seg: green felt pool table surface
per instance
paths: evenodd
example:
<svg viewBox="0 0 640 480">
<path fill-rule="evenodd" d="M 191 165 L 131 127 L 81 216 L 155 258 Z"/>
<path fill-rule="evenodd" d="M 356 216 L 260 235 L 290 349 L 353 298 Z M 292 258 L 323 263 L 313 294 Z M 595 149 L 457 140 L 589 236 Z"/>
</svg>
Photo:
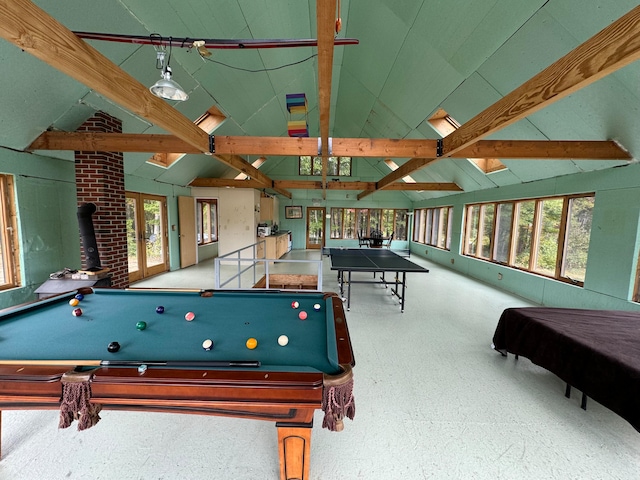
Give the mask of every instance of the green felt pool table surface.
<svg viewBox="0 0 640 480">
<path fill-rule="evenodd" d="M 340 373 L 332 296 L 317 292 L 218 291 L 205 293 L 193 291 L 97 289 L 85 296 L 77 307 L 68 304 L 75 292 L 17 308 L 0 316 L 0 360 L 89 360 L 130 361 L 260 361 L 260 370 L 277 371 L 317 371 L 329 374 Z M 249 337 L 257 338 L 258 346 L 252 351 L 245 346 Z M 107 351 L 108 344 L 115 341 L 121 345 L 120 351 L 113 353 Z M 209 352 L 202 347 L 204 339 L 212 339 L 214 346 Z M 281 334 L 290 338 L 287 346 L 280 346 L 277 340 Z M 147 323 L 146 329 L 138 330 L 135 324 L 141 320 Z M 187 311 L 196 314 L 193 321 L 185 321 Z M 82 308 L 82 316 L 72 316 L 74 308 Z M 297 315 L 304 310 L 308 316 L 306 320 L 300 320 Z M 164 314 L 155 313 L 158 306 L 164 306 Z M 299 309 L 291 308 L 292 301 L 299 301 Z M 315 303 L 320 305 L 320 311 L 313 310 Z"/>
</svg>

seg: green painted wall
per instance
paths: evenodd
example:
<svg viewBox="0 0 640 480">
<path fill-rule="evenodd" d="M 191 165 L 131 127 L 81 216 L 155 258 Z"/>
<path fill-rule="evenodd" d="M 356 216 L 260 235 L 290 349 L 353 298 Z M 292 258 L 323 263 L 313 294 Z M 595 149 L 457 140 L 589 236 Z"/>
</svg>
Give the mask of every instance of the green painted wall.
<svg viewBox="0 0 640 480">
<path fill-rule="evenodd" d="M 632 295 L 638 262 L 640 222 L 640 163 L 602 171 L 570 175 L 526 184 L 457 195 L 432 201 L 416 202 L 414 208 L 452 205 L 454 209 L 451 250 L 447 251 L 411 242 L 411 252 L 487 283 L 547 306 L 559 306 L 577 308 L 640 310 L 640 305 L 630 301 Z M 595 192 L 596 198 L 595 202 L 587 268 L 584 287 L 579 287 L 460 255 L 463 230 L 463 215 L 465 203 L 516 199 L 589 192 Z"/>
</svg>

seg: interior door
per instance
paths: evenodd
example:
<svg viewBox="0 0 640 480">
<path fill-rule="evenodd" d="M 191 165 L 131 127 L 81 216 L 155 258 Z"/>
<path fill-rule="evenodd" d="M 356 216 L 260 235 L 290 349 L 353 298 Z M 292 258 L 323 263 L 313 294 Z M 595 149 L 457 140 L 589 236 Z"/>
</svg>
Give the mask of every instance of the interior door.
<svg viewBox="0 0 640 480">
<path fill-rule="evenodd" d="M 307 207 L 306 249 L 321 249 L 324 245 L 325 215 L 325 207 Z"/>
<path fill-rule="evenodd" d="M 178 196 L 178 202 L 179 224 L 180 263 L 181 269 L 196 264 L 197 260 L 196 217 L 195 198 L 186 196 Z"/>
<path fill-rule="evenodd" d="M 133 282 L 168 270 L 167 226 L 166 197 L 137 193 L 127 192 L 126 197 L 129 281 Z"/>
</svg>

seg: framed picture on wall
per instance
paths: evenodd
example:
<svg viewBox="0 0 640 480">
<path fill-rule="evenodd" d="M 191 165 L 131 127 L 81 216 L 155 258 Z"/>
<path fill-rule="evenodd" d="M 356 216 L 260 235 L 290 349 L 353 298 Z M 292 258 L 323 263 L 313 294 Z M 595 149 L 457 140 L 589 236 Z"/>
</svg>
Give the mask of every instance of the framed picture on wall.
<svg viewBox="0 0 640 480">
<path fill-rule="evenodd" d="M 303 217 L 302 210 L 302 206 L 285 206 L 285 218 L 290 219 L 300 219 Z"/>
</svg>

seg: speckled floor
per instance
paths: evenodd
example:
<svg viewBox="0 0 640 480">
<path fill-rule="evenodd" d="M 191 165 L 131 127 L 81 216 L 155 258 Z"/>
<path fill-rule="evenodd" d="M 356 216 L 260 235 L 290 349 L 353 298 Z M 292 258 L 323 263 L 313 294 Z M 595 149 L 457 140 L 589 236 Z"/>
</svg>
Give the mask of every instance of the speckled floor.
<svg viewBox="0 0 640 480">
<path fill-rule="evenodd" d="M 412 260 L 431 269 L 429 274 L 410 274 L 407 306 L 403 314 L 381 285 L 354 284 L 351 307 L 347 317 L 356 358 L 355 379 L 357 410 L 355 421 L 347 421 L 343 433 L 334 433 L 321 429 L 321 413 L 317 413 L 311 447 L 311 479 L 326 480 L 363 479 L 465 479 L 560 479 L 634 479 L 640 476 L 640 435 L 625 421 L 590 399 L 587 412 L 580 409 L 580 392 L 566 400 L 563 381 L 525 359 L 504 358 L 489 348 L 494 330 L 503 308 L 529 305 L 526 301 L 499 291 L 413 256 Z M 277 431 L 272 423 L 217 417 L 105 411 L 98 426 L 83 432 L 57 429 L 57 411 L 4 411 L 0 479 L 15 480 L 116 479 L 121 480 L 278 479 Z M 213 263 L 209 262 L 141 282 L 137 286 L 213 288 Z M 337 290 L 336 277 L 324 259 L 324 290 Z M 319 257 L 316 252 L 293 251 L 289 258 Z"/>
</svg>

